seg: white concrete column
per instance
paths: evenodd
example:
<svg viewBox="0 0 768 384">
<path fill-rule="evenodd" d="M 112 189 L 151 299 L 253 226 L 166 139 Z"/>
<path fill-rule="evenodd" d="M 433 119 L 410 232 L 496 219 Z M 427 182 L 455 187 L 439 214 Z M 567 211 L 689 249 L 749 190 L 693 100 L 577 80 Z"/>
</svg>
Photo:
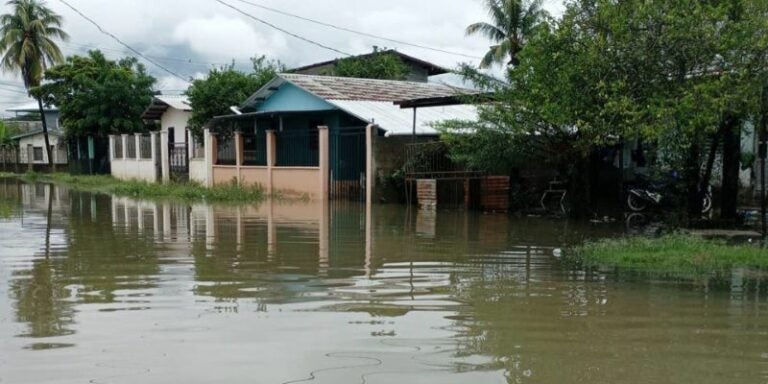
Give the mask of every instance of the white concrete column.
<svg viewBox="0 0 768 384">
<path fill-rule="evenodd" d="M 110 163 L 112 163 L 115 159 L 115 136 L 113 135 L 109 135 L 109 149 Z"/>
<path fill-rule="evenodd" d="M 366 126 L 366 204 L 369 205 L 373 204 L 374 192 L 376 176 L 376 167 L 374 154 L 376 137 L 378 133 L 378 126 L 373 124 Z"/>
<path fill-rule="evenodd" d="M 211 133 L 209 129 L 204 129 L 204 144 L 205 162 L 206 172 L 207 176 L 204 184 L 208 187 L 213 187 L 213 166 L 215 158 L 214 153 L 214 147 Z"/>
<path fill-rule="evenodd" d="M 194 142 L 193 135 L 192 131 L 188 129 L 185 129 L 186 134 L 186 138 L 188 159 L 190 159 L 194 158 L 195 148 Z"/>
<path fill-rule="evenodd" d="M 169 148 L 168 135 L 167 131 L 161 131 L 160 134 L 161 156 L 161 180 L 165 183 L 170 182 L 170 171 Z"/>
<path fill-rule="evenodd" d="M 242 135 L 240 131 L 236 131 L 234 136 L 235 154 L 236 159 L 237 181 L 240 186 L 242 177 L 241 174 L 241 168 L 243 160 L 243 144 Z"/>
<path fill-rule="evenodd" d="M 135 158 L 137 161 L 141 159 L 141 134 L 139 133 L 135 133 L 134 136 L 136 153 L 135 151 Z"/>
<path fill-rule="evenodd" d="M 329 200 L 329 189 L 330 167 L 330 151 L 329 130 L 327 126 L 318 126 L 319 141 L 318 139 L 319 147 L 319 165 L 320 171 L 319 188 L 320 194 L 319 198 L 324 201 Z"/>
<path fill-rule="evenodd" d="M 126 148 L 127 140 L 127 134 L 121 134 L 122 148 L 122 157 L 120 157 L 124 160 L 127 159 L 127 146 Z"/>
<path fill-rule="evenodd" d="M 276 163 L 276 138 L 274 130 L 266 130 L 266 154 L 267 176 L 267 181 L 266 192 L 270 197 L 273 193 L 273 168 Z"/>
</svg>

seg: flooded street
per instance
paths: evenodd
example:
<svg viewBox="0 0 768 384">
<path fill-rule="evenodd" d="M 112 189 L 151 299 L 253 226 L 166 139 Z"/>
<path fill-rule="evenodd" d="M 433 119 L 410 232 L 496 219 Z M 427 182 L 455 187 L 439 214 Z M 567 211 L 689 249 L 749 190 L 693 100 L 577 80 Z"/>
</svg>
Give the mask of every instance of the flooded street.
<svg viewBox="0 0 768 384">
<path fill-rule="evenodd" d="M 642 276 L 631 271 L 570 269 L 559 262 L 559 249 L 584 239 L 621 234 L 621 224 L 581 225 L 554 220 L 461 212 L 422 213 L 399 206 L 377 206 L 367 209 L 359 204 L 267 203 L 256 206 L 215 206 L 149 202 L 73 191 L 44 184 L 25 184 L 0 179 L 0 383 L 466 383 L 768 383 L 768 282 L 759 271 L 737 270 L 718 279 L 675 280 Z"/>
</svg>

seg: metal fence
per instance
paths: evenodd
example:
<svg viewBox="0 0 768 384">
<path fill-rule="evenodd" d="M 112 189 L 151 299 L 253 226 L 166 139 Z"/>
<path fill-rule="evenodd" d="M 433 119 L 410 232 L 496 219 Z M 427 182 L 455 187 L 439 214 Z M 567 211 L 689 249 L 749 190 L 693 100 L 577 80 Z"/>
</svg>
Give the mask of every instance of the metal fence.
<svg viewBox="0 0 768 384">
<path fill-rule="evenodd" d="M 365 127 L 348 127 L 330 131 L 330 143 L 329 154 L 331 167 L 330 174 L 330 198 L 357 201 L 363 201 L 365 196 L 366 137 Z"/>
<path fill-rule="evenodd" d="M 276 165 L 283 167 L 317 167 L 319 164 L 319 132 L 315 129 L 309 130 L 288 130 L 276 133 Z"/>
<path fill-rule="evenodd" d="M 135 159 L 136 157 L 136 150 L 137 152 L 135 136 L 131 136 L 126 137 L 125 146 L 125 157 L 129 159 Z"/>
<path fill-rule="evenodd" d="M 139 142 L 140 146 L 139 150 L 141 159 L 152 159 L 152 138 L 151 134 L 146 134 L 141 136 Z"/>
<path fill-rule="evenodd" d="M 218 136 L 216 142 L 217 148 L 216 165 L 236 165 L 236 157 L 234 137 L 228 137 Z"/>
<path fill-rule="evenodd" d="M 437 141 L 433 142 L 406 144 L 406 156 L 404 168 L 406 178 L 413 179 L 442 179 L 463 178 L 482 175 L 484 173 L 470 170 L 452 161 L 449 155 L 448 149 L 443 142 Z"/>
<path fill-rule="evenodd" d="M 267 162 L 266 149 L 266 135 L 264 131 L 242 135 L 243 145 L 243 165 L 250 166 L 266 166 Z"/>
<path fill-rule="evenodd" d="M 113 137 L 114 149 L 114 158 L 119 159 L 120 159 L 124 158 L 124 154 L 122 137 L 118 136 Z"/>
</svg>

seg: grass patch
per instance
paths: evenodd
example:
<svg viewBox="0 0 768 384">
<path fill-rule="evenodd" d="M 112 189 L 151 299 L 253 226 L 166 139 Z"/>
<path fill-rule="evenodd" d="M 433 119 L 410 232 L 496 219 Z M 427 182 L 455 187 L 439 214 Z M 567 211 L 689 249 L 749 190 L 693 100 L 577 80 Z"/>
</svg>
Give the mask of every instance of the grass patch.
<svg viewBox="0 0 768 384">
<path fill-rule="evenodd" d="M 768 250 L 762 249 L 757 245 L 745 244 L 731 245 L 721 240 L 711 240 L 689 234 L 671 234 L 659 238 L 629 237 L 588 242 L 571 250 L 569 257 L 575 258 L 585 266 L 604 266 L 625 268 L 648 272 L 668 274 L 706 274 L 726 271 L 736 267 L 768 267 Z"/>
<path fill-rule="evenodd" d="M 107 193 L 122 196 L 126 196 L 145 199 L 161 199 L 191 201 L 230 202 L 244 203 L 259 201 L 264 198 L 264 191 L 258 186 L 245 187 L 232 183 L 208 188 L 196 183 L 170 183 L 166 184 L 137 181 L 121 181 L 110 176 L 98 175 L 77 176 L 61 173 L 49 174 L 29 173 L 22 176 L 25 181 L 32 182 L 50 182 L 65 185 L 76 190 Z"/>
</svg>

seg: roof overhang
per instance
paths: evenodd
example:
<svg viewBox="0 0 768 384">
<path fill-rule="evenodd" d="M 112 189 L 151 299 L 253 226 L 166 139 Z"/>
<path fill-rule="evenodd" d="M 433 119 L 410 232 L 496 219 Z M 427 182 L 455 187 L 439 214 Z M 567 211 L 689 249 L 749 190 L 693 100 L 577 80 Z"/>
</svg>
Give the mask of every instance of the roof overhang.
<svg viewBox="0 0 768 384">
<path fill-rule="evenodd" d="M 147 121 L 153 121 L 160 120 L 162 116 L 167 110 L 171 108 L 176 108 L 159 97 L 154 97 L 151 103 L 145 110 L 141 115 L 141 119 Z M 187 111 L 191 111 L 191 107 L 187 106 L 179 110 Z"/>
</svg>

